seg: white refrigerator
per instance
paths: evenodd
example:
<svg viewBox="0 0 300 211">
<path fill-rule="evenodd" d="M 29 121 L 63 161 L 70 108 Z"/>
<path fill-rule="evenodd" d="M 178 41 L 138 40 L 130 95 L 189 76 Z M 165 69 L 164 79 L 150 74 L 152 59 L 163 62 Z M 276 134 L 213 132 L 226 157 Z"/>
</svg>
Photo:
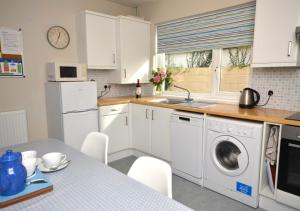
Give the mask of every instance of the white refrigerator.
<svg viewBox="0 0 300 211">
<path fill-rule="evenodd" d="M 84 82 L 46 82 L 46 101 L 47 113 L 48 133 L 48 137 L 58 139 L 64 141 L 68 145 L 76 149 L 80 150 L 82 144 L 87 134 L 94 131 L 98 131 L 98 115 L 96 82 L 90 81 Z"/>
</svg>

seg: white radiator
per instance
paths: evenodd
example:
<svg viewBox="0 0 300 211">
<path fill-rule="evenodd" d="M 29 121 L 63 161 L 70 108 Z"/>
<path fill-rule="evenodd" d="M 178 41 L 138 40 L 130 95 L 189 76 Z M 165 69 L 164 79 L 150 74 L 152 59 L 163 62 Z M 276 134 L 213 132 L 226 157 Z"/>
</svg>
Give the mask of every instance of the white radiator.
<svg viewBox="0 0 300 211">
<path fill-rule="evenodd" d="M 18 144 L 27 142 L 28 140 L 27 126 L 26 111 L 24 110 L 19 110 L 21 111 L 0 112 L 0 147 L 5 147 Z"/>
</svg>

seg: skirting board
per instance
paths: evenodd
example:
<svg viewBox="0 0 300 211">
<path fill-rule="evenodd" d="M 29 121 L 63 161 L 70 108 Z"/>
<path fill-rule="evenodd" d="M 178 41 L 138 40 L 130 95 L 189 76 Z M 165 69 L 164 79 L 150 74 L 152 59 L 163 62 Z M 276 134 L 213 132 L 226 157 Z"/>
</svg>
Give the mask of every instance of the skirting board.
<svg viewBox="0 0 300 211">
<path fill-rule="evenodd" d="M 108 162 L 112 162 L 126 157 L 133 155 L 133 153 L 132 149 L 127 149 L 125 150 L 119 151 L 108 155 Z"/>
<path fill-rule="evenodd" d="M 259 207 L 268 211 L 297 211 L 296 209 L 289 207 L 274 200 L 264 196 L 260 195 L 259 200 Z"/>
<path fill-rule="evenodd" d="M 113 153 L 109 154 L 108 157 L 108 162 L 112 162 L 129 156 L 134 156 L 138 157 L 145 156 L 150 156 L 154 157 L 153 155 L 145 153 L 135 149 L 131 148 L 132 149 L 127 149 Z"/>
<path fill-rule="evenodd" d="M 172 173 L 187 180 L 192 182 L 198 185 L 203 186 L 203 179 L 201 178 L 196 178 L 183 172 L 177 170 L 173 168 L 172 169 Z"/>
<path fill-rule="evenodd" d="M 114 153 L 108 154 L 108 162 L 112 162 L 129 156 L 137 156 L 135 157 L 148 156 L 155 157 L 161 160 L 163 160 L 168 163 L 171 164 L 170 161 L 159 158 L 155 156 L 138 150 L 133 148 L 129 149 L 127 149 L 120 151 Z"/>
</svg>

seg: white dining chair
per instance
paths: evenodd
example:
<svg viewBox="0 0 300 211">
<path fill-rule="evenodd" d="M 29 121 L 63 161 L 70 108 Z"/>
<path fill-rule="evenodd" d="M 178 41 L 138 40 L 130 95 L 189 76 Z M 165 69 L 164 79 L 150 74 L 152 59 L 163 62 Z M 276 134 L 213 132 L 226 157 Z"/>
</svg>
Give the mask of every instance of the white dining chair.
<svg viewBox="0 0 300 211">
<path fill-rule="evenodd" d="M 83 143 L 81 148 L 81 152 L 89 156 L 97 159 L 106 164 L 107 164 L 107 158 L 108 148 L 109 138 L 106 134 L 98 132 L 92 132 L 88 134 Z"/>
<path fill-rule="evenodd" d="M 139 158 L 133 163 L 128 173 L 128 176 L 136 180 L 157 191 L 171 198 L 172 198 L 172 173 L 171 168 L 169 164 L 161 160 L 151 157 L 144 156 Z"/>
</svg>

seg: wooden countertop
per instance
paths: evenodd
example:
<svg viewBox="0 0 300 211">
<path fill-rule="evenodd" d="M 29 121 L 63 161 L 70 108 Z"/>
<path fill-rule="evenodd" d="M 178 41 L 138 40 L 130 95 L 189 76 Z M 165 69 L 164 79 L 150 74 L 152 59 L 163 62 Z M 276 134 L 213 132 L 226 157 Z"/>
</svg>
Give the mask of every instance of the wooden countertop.
<svg viewBox="0 0 300 211">
<path fill-rule="evenodd" d="M 110 105 L 132 103 L 153 106 L 168 108 L 178 110 L 200 113 L 205 113 L 211 115 L 221 116 L 235 118 L 257 121 L 291 125 L 300 126 L 300 121 L 286 120 L 285 118 L 296 112 L 294 111 L 290 111 L 284 110 L 263 108 L 245 109 L 239 108 L 239 105 L 223 104 L 214 104 L 210 106 L 202 108 L 195 108 L 177 105 L 171 104 L 164 104 L 159 102 L 159 100 L 167 98 L 161 97 L 145 97 L 138 99 L 131 97 L 120 97 L 116 98 L 106 98 L 98 100 L 98 106 L 105 106 Z"/>
</svg>

